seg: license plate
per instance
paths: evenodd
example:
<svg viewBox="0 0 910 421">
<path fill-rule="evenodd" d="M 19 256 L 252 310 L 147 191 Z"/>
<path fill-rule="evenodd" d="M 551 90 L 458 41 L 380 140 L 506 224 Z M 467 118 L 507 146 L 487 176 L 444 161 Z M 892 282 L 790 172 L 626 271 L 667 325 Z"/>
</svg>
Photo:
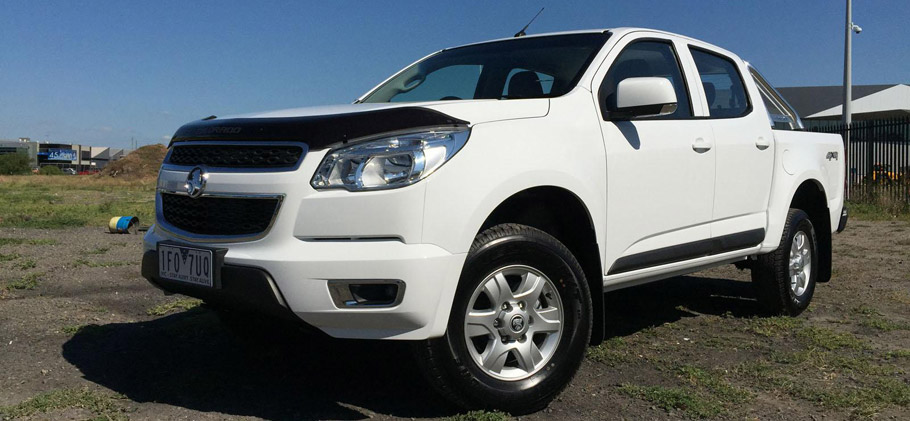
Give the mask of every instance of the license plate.
<svg viewBox="0 0 910 421">
<path fill-rule="evenodd" d="M 213 254 L 211 250 L 199 249 L 159 244 L 158 248 L 159 258 L 159 276 L 163 278 L 202 286 L 213 287 Z"/>
</svg>

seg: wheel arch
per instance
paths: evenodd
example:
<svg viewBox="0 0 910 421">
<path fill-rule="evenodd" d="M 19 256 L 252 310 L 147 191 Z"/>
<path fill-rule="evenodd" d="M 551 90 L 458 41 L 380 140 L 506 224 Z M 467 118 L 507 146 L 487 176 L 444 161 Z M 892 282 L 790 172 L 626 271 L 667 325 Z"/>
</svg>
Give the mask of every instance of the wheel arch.
<svg viewBox="0 0 910 421">
<path fill-rule="evenodd" d="M 817 254 L 819 261 L 819 269 L 817 282 L 826 282 L 830 280 L 832 267 L 832 249 L 831 245 L 832 237 L 830 214 L 827 204 L 827 197 L 823 184 L 817 180 L 810 178 L 799 184 L 792 196 L 789 208 L 794 208 L 802 210 L 807 214 L 815 230 L 817 245 Z"/>
<path fill-rule="evenodd" d="M 603 341 L 605 328 L 604 319 L 603 275 L 600 248 L 598 244 L 594 220 L 588 208 L 579 196 L 565 188 L 554 186 L 538 186 L 525 189 L 513 194 L 501 202 L 491 211 L 478 230 L 478 234 L 491 227 L 505 223 L 515 223 L 534 227 L 555 237 L 570 250 L 582 266 L 591 295 L 593 320 L 592 327 L 591 344 L 597 344 Z"/>
</svg>

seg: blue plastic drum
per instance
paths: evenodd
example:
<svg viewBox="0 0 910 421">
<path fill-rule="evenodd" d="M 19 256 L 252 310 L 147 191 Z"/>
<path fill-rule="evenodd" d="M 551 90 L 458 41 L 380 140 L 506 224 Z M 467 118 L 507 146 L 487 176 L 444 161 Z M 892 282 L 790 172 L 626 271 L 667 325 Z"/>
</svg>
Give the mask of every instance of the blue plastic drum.
<svg viewBox="0 0 910 421">
<path fill-rule="evenodd" d="M 132 216 L 118 216 L 112 218 L 109 223 L 109 231 L 112 233 L 126 234 L 127 233 L 136 233 L 138 229 L 139 221 L 138 217 Z"/>
</svg>

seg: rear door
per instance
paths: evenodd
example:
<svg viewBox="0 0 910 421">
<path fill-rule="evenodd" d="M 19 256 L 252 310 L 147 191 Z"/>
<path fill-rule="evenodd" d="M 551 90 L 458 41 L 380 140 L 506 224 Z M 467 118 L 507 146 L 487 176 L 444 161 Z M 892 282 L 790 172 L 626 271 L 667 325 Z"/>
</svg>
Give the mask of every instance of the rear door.
<svg viewBox="0 0 910 421">
<path fill-rule="evenodd" d="M 687 48 L 698 73 L 698 87 L 714 136 L 716 159 L 716 175 L 713 211 L 712 238 L 719 239 L 717 253 L 754 246 L 763 240 L 767 222 L 767 211 L 771 186 L 774 158 L 774 140 L 767 116 L 755 102 L 760 97 L 754 83 L 746 83 L 749 74 L 745 64 L 734 56 L 716 49 L 691 45 Z"/>
<path fill-rule="evenodd" d="M 700 118 L 703 111 L 699 102 L 693 106 L 689 89 L 694 80 L 681 64 L 677 50 L 684 45 L 667 36 L 645 32 L 636 32 L 625 36 L 613 47 L 604 62 L 595 74 L 592 90 L 595 94 L 606 152 L 607 188 L 605 274 L 618 276 L 637 270 L 657 267 L 706 255 L 704 248 L 710 239 L 710 225 L 714 200 L 715 154 L 710 123 Z M 621 80 L 632 77 L 662 77 L 668 79 L 675 88 L 678 104 L 676 112 L 668 116 L 636 119 L 624 121 L 611 118 L 607 104 L 615 99 L 616 86 Z"/>
</svg>

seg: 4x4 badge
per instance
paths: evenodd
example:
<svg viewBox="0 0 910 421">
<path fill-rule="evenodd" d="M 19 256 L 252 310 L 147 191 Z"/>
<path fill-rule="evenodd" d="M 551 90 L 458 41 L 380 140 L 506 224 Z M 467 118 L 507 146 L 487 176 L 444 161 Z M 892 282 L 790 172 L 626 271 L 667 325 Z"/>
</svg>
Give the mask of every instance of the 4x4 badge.
<svg viewBox="0 0 910 421">
<path fill-rule="evenodd" d="M 197 167 L 189 172 L 185 186 L 187 195 L 192 198 L 198 198 L 204 191 L 208 175 L 205 170 L 199 167 Z"/>
</svg>

